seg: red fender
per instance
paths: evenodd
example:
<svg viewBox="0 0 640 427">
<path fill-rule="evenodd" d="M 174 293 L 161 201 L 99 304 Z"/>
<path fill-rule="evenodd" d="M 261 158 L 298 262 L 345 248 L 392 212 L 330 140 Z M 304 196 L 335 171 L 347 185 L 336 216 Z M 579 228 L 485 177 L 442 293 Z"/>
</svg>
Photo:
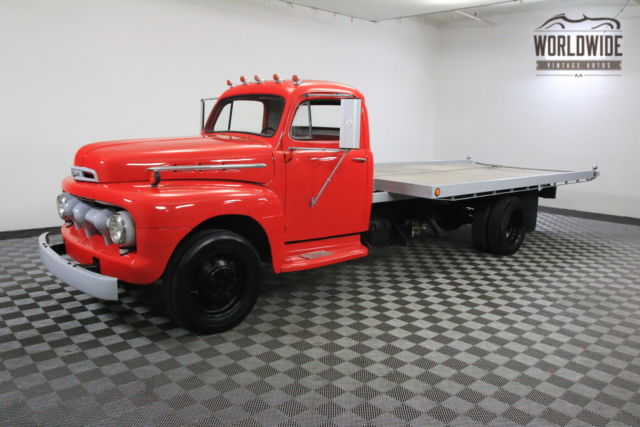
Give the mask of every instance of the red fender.
<svg viewBox="0 0 640 427">
<path fill-rule="evenodd" d="M 268 188 L 253 183 L 222 181 L 188 181 L 184 180 L 162 181 L 158 187 L 152 187 L 147 183 L 89 183 L 76 181 L 69 177 L 63 181 L 62 188 L 73 195 L 114 205 L 129 212 L 135 222 L 139 245 L 136 252 L 120 256 L 116 245 L 105 246 L 102 236 L 86 237 L 83 231 L 70 227 L 62 227 L 69 254 L 81 263 L 91 263 L 93 258 L 99 259 L 102 274 L 113 276 L 128 282 L 141 284 L 150 283 L 160 278 L 172 253 L 181 240 L 192 230 L 209 219 L 224 215 L 240 215 L 250 217 L 262 227 L 269 240 L 274 271 L 278 272 L 283 261 L 284 239 L 284 207 L 276 193 Z"/>
</svg>

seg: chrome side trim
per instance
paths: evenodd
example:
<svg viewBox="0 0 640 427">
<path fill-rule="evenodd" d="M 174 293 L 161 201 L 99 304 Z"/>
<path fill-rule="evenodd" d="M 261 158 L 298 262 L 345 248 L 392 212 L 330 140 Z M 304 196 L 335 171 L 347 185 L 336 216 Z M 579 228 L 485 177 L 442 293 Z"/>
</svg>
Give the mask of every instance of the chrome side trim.
<svg viewBox="0 0 640 427">
<path fill-rule="evenodd" d="M 247 163 L 243 164 L 237 163 L 239 164 L 231 164 L 209 165 L 189 165 L 169 166 L 165 166 L 151 167 L 147 169 L 153 172 L 172 171 L 186 171 L 209 170 L 241 169 L 258 168 L 263 168 L 268 165 L 264 163 Z"/>
<path fill-rule="evenodd" d="M 169 166 L 165 166 L 151 167 L 147 169 L 153 173 L 153 181 L 151 184 L 152 187 L 157 187 L 161 180 L 160 173 L 166 171 L 189 171 L 212 170 L 246 169 L 257 168 L 263 168 L 268 165 L 264 163 L 240 163 L 236 164 L 203 165 L 191 165 Z"/>
<path fill-rule="evenodd" d="M 343 148 L 327 148 L 317 147 L 319 148 L 311 147 L 289 147 L 288 149 L 291 151 L 312 151 L 333 152 L 348 151 L 351 149 Z"/>
<path fill-rule="evenodd" d="M 100 299 L 114 301 L 118 301 L 118 282 L 117 278 L 103 275 L 93 272 L 81 267 L 78 263 L 65 260 L 61 255 L 65 253 L 63 243 L 59 249 L 57 245 L 50 245 L 48 241 L 48 233 L 43 233 L 38 240 L 39 255 L 45 267 L 56 277 L 70 286 L 85 293 Z"/>
<path fill-rule="evenodd" d="M 78 181 L 95 182 L 100 182 L 96 171 L 92 169 L 86 167 L 72 166 L 71 169 L 71 174 L 74 180 Z M 93 175 L 93 177 L 86 176 L 89 175 Z"/>
</svg>

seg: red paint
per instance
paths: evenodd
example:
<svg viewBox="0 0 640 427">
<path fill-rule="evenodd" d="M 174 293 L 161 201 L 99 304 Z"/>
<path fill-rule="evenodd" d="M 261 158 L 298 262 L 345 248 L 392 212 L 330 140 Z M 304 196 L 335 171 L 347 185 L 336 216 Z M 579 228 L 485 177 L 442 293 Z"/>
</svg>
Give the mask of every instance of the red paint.
<svg viewBox="0 0 640 427">
<path fill-rule="evenodd" d="M 361 257 L 366 256 L 368 252 L 367 248 L 362 245 L 358 234 L 326 239 L 287 244 L 285 248 L 286 253 L 281 272 L 287 272 L 319 267 Z M 323 257 L 308 259 L 300 255 L 317 251 L 327 251 L 332 253 L 332 256 Z"/>
<path fill-rule="evenodd" d="M 77 151 L 74 165 L 94 169 L 99 177 L 100 183 L 74 181 L 70 176 L 62 184 L 64 191 L 77 196 L 118 206 L 131 214 L 136 224 L 136 249 L 123 256 L 116 245 L 105 245 L 101 236 L 86 237 L 84 231 L 64 226 L 63 233 L 68 253 L 79 262 L 87 264 L 99 259 L 101 273 L 130 283 L 147 284 L 160 278 L 175 248 L 189 232 L 207 220 L 226 215 L 241 215 L 251 218 L 261 226 L 268 238 L 274 272 L 295 271 L 366 256 L 368 250 L 360 244 L 359 233 L 367 230 L 370 215 L 373 179 L 373 157 L 370 150 L 367 112 L 363 95 L 349 86 L 326 82 L 305 82 L 295 85 L 290 81 L 239 84 L 228 89 L 221 97 L 257 94 L 279 95 L 285 99 L 285 107 L 278 127 L 273 137 L 236 133 L 209 135 L 204 132 L 198 137 L 115 141 L 89 144 Z M 346 152 L 290 151 L 289 147 L 308 146 L 310 142 L 293 140 L 288 134 L 297 105 L 305 99 L 305 93 L 346 93 L 362 99 L 361 136 L 360 148 Z M 266 167 L 254 169 L 232 169 L 197 171 L 164 172 L 157 188 L 150 185 L 148 168 L 153 166 L 234 164 L 235 163 L 261 163 Z M 315 197 L 342 155 L 344 161 L 315 206 L 310 206 L 311 197 Z M 328 250 L 333 256 L 309 260 L 299 255 L 317 250 Z M 337 148 L 337 140 L 313 143 L 314 147 Z"/>
<path fill-rule="evenodd" d="M 183 138 L 130 140 L 89 144 L 79 149 L 76 155 L 74 165 L 91 168 L 96 171 L 101 183 L 147 181 L 150 175 L 148 168 L 153 166 L 172 165 L 209 165 L 243 163 L 265 163 L 267 167 L 258 169 L 234 170 L 183 171 L 162 173 L 170 179 L 226 179 L 265 183 L 272 179 L 273 171 L 273 154 L 271 145 L 262 138 L 252 139 L 250 135 L 234 134 L 236 135 L 218 135 L 214 137 L 189 137 Z"/>
</svg>

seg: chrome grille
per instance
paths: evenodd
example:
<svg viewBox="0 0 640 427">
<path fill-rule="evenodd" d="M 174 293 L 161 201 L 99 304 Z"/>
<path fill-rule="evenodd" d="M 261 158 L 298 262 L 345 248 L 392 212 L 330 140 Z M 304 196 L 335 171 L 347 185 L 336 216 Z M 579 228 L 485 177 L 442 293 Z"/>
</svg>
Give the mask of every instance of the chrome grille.
<svg viewBox="0 0 640 427">
<path fill-rule="evenodd" d="M 109 207 L 68 194 L 67 195 L 68 200 L 64 206 L 64 220 L 73 222 L 74 226 L 78 229 L 82 229 L 88 237 L 98 234 L 102 235 L 106 245 L 112 244 L 107 224 L 108 219 L 118 211 L 115 207 Z"/>
</svg>

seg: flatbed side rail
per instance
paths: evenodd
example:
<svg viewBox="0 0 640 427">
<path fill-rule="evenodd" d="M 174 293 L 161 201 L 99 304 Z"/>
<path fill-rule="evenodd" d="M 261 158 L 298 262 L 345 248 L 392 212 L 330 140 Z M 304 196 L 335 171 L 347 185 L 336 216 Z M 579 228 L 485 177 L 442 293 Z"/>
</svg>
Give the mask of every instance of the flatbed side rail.
<svg viewBox="0 0 640 427">
<path fill-rule="evenodd" d="M 596 165 L 589 171 L 561 171 L 545 169 L 535 169 L 485 164 L 466 159 L 460 160 L 401 163 L 389 163 L 383 165 L 406 166 L 434 165 L 447 163 L 452 164 L 465 163 L 499 169 L 503 168 L 528 170 L 546 172 L 542 174 L 534 174 L 512 177 L 503 177 L 488 179 L 479 179 L 467 182 L 439 183 L 436 175 L 426 182 L 421 184 L 419 179 L 412 179 L 412 175 L 431 174 L 436 174 L 441 171 L 420 170 L 416 168 L 410 168 L 404 173 L 381 174 L 375 177 L 374 184 L 375 191 L 373 199 L 374 203 L 396 200 L 401 196 L 423 198 L 438 200 L 464 200 L 513 193 L 537 190 L 571 184 L 591 181 L 599 176 Z M 456 173 L 455 169 L 447 172 Z M 407 179 L 400 175 L 407 175 Z"/>
</svg>

